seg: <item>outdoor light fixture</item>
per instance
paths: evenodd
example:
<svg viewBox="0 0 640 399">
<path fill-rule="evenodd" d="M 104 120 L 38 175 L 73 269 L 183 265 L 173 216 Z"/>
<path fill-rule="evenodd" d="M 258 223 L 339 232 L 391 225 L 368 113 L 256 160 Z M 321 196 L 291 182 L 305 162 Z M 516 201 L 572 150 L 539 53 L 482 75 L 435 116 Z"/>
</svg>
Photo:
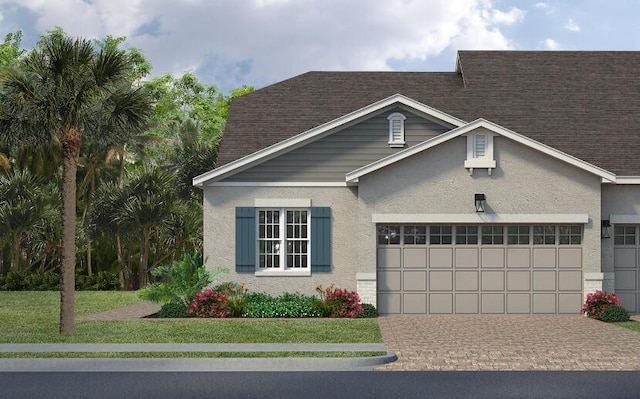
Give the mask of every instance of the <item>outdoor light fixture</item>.
<svg viewBox="0 0 640 399">
<path fill-rule="evenodd" d="M 476 212 L 484 212 L 485 210 L 485 203 L 486 199 L 485 194 L 481 194 L 477 193 L 476 195 L 475 193 L 475 206 Z"/>
<path fill-rule="evenodd" d="M 611 225 L 611 224 L 609 219 L 604 219 L 602 220 L 601 221 L 601 238 L 610 238 L 610 233 L 609 229 Z"/>
</svg>

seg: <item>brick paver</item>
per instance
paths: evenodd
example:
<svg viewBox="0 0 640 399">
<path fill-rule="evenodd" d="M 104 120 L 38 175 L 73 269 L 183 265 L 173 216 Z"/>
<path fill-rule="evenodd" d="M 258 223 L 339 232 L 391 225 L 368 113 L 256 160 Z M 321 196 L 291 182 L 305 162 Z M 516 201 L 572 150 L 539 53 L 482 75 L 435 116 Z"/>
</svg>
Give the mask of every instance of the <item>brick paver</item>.
<svg viewBox="0 0 640 399">
<path fill-rule="evenodd" d="M 381 370 L 640 370 L 640 333 L 610 324 L 578 316 L 395 316 L 378 318 L 386 347 L 397 354 L 399 361 L 377 368 Z"/>
</svg>

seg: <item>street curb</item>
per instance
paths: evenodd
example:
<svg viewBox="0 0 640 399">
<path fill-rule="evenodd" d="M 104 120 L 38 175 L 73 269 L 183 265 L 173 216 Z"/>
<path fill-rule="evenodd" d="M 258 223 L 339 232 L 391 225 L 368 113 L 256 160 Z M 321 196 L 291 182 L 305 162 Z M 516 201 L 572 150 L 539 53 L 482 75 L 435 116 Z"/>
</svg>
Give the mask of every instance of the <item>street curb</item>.
<svg viewBox="0 0 640 399">
<path fill-rule="evenodd" d="M 194 372 L 227 371 L 231 372 L 246 371 L 330 371 L 353 370 L 371 370 L 378 366 L 396 361 L 397 357 L 392 351 L 383 356 L 344 358 L 308 358 L 296 357 L 274 358 L 16 358 L 8 358 L 0 359 L 0 372 Z"/>
</svg>

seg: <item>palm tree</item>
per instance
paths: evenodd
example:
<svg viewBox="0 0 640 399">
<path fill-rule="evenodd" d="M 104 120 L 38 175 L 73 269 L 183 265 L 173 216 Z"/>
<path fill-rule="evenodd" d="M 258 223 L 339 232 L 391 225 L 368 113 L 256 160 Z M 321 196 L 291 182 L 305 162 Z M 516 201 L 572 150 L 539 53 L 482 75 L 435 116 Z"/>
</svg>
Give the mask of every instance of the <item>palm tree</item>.
<svg viewBox="0 0 640 399">
<path fill-rule="evenodd" d="M 76 174 L 81 144 L 85 136 L 97 141 L 114 141 L 138 132 L 146 123 L 152 108 L 145 90 L 133 87 L 130 78 L 131 61 L 125 53 L 112 46 L 107 46 L 99 51 L 91 41 L 84 39 L 72 39 L 57 31 L 43 37 L 37 47 L 28 54 L 17 66 L 0 71 L 0 101 L 3 105 L 0 121 L 0 129 L 9 143 L 37 146 L 59 140 L 62 156 L 62 243 L 60 333 L 71 335 L 74 331 L 74 312 L 76 197 Z"/>
</svg>

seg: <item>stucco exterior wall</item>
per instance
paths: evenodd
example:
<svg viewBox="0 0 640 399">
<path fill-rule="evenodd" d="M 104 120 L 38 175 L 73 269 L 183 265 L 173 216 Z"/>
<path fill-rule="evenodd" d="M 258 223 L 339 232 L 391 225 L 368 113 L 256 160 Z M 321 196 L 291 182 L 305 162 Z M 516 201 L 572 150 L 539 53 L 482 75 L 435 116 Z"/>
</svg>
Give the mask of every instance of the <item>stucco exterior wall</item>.
<svg viewBox="0 0 640 399">
<path fill-rule="evenodd" d="M 331 284 L 351 290 L 356 290 L 356 276 L 358 260 L 355 244 L 357 237 L 357 192 L 355 188 L 339 187 L 303 187 L 297 188 L 275 187 L 205 187 L 203 207 L 204 215 L 204 254 L 207 259 L 207 268 L 222 267 L 228 268 L 230 273 L 222 277 L 220 281 L 232 281 L 245 284 L 249 290 L 266 292 L 275 295 L 285 292 L 300 292 L 306 294 L 315 294 L 315 287 L 320 284 L 327 286 Z M 253 273 L 235 273 L 235 207 L 254 206 L 255 198 L 268 199 L 283 199 L 300 198 L 311 199 L 312 206 L 327 206 L 331 208 L 332 230 L 332 271 L 328 273 L 314 273 L 310 276 L 297 276 L 287 277 L 265 276 L 256 277 Z"/>
<path fill-rule="evenodd" d="M 375 225 L 372 221 L 372 214 L 475 214 L 473 197 L 475 193 L 486 193 L 486 214 L 589 214 L 589 222 L 584 227 L 583 254 L 583 272 L 588 273 L 601 273 L 600 231 L 601 185 L 599 177 L 498 135 L 494 140 L 494 152 L 497 166 L 489 177 L 486 169 L 474 171 L 472 176 L 464 166 L 467 144 L 466 137 L 459 137 L 389 166 L 361 177 L 359 183 L 358 241 L 360 256 L 359 272 L 376 272 L 376 236 Z"/>
</svg>

